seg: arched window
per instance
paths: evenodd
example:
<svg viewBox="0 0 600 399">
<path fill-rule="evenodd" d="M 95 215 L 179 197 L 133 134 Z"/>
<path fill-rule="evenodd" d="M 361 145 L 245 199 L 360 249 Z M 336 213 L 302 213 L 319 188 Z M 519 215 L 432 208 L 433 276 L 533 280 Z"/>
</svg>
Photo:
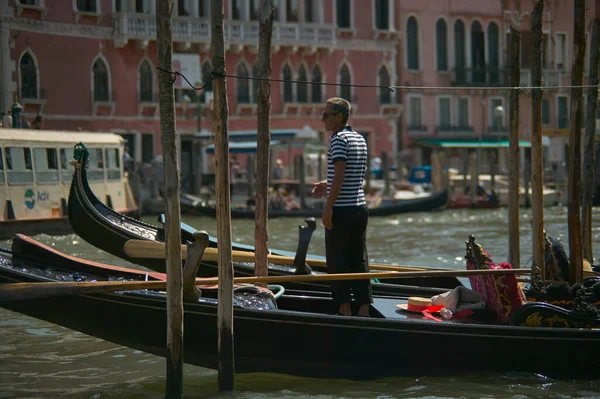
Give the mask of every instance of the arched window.
<svg viewBox="0 0 600 399">
<path fill-rule="evenodd" d="M 37 70 L 35 63 L 32 57 L 29 53 L 25 53 L 22 57 L 20 62 L 21 86 L 21 94 L 22 98 L 34 99 L 38 98 L 38 93 Z"/>
<path fill-rule="evenodd" d="M 491 22 L 488 26 L 487 32 L 488 50 L 488 63 L 489 71 L 490 83 L 495 84 L 500 84 L 499 65 L 499 31 L 498 26 L 495 22 Z"/>
<path fill-rule="evenodd" d="M 341 67 L 339 75 L 340 87 L 339 96 L 351 102 L 351 87 L 347 85 L 351 85 L 351 79 L 350 72 L 347 66 L 345 64 Z"/>
<path fill-rule="evenodd" d="M 390 77 L 386 67 L 382 66 L 380 69 L 378 74 L 379 86 L 384 86 L 379 89 L 379 98 L 381 104 L 391 104 L 391 93 L 389 89 L 383 87 L 391 87 L 390 81 Z"/>
<path fill-rule="evenodd" d="M 297 95 L 297 103 L 304 103 L 308 102 L 308 96 L 307 83 L 303 83 L 307 81 L 307 75 L 305 67 L 301 65 L 298 72 Z"/>
<path fill-rule="evenodd" d="M 473 83 L 485 83 L 485 39 L 481 24 L 476 20 L 471 27 L 471 56 L 473 72 Z"/>
<path fill-rule="evenodd" d="M 249 83 L 248 76 L 249 78 L 249 73 L 247 68 L 245 64 L 241 63 L 237 66 L 236 75 L 240 78 L 236 79 L 237 91 L 237 103 L 250 103 Z"/>
<path fill-rule="evenodd" d="M 336 13 L 337 27 L 344 29 L 351 29 L 351 5 L 349 0 L 336 0 Z"/>
<path fill-rule="evenodd" d="M 322 90 L 321 88 L 322 76 L 320 68 L 318 66 L 314 66 L 312 73 L 312 81 L 313 83 L 311 89 L 311 101 L 314 103 L 322 103 Z"/>
<path fill-rule="evenodd" d="M 287 103 L 293 102 L 293 94 L 292 79 L 292 75 L 290 67 L 286 64 L 283 68 L 282 73 L 282 79 L 284 80 L 283 85 L 283 101 Z"/>
<path fill-rule="evenodd" d="M 407 39 L 407 65 L 408 69 L 413 70 L 419 70 L 419 38 L 418 31 L 419 27 L 416 18 L 411 16 L 407 21 L 406 31 Z"/>
<path fill-rule="evenodd" d="M 439 19 L 436 24 L 436 52 L 437 64 L 436 66 L 438 71 L 448 71 L 447 52 L 447 25 L 445 19 Z"/>
<path fill-rule="evenodd" d="M 110 100 L 109 91 L 109 87 L 108 70 L 105 64 L 101 59 L 97 59 L 94 63 L 92 68 L 93 76 L 93 86 L 94 96 L 93 94 L 94 101 L 102 102 Z"/>
<path fill-rule="evenodd" d="M 457 84 L 464 84 L 466 79 L 466 67 L 465 44 L 465 28 L 464 24 L 461 20 L 457 20 L 454 24 L 454 59 L 455 79 L 454 79 Z"/>
<path fill-rule="evenodd" d="M 149 61 L 145 59 L 140 66 L 139 73 L 140 102 L 150 102 L 154 101 L 154 79 L 151 66 Z"/>
</svg>

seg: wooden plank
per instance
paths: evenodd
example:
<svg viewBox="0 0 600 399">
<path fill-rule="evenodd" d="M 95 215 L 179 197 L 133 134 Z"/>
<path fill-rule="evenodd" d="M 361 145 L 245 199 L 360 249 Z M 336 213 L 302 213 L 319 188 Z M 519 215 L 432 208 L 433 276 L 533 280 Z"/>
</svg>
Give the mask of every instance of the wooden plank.
<svg viewBox="0 0 600 399">
<path fill-rule="evenodd" d="M 520 162 L 519 151 L 519 91 L 514 89 L 509 92 L 510 109 L 509 124 L 509 199 L 508 203 L 509 207 L 509 229 L 508 233 L 509 241 L 509 262 L 514 267 L 520 267 L 520 238 L 519 215 L 520 199 L 519 190 Z M 515 27 L 516 21 L 512 20 L 510 28 L 510 81 L 511 86 L 516 87 L 520 85 L 520 31 Z"/>
</svg>

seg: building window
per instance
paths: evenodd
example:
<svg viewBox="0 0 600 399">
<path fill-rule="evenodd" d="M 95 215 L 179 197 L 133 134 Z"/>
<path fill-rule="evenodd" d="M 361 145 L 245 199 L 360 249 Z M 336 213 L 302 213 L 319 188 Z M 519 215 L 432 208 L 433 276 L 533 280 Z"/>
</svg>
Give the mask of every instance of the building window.
<svg viewBox="0 0 600 399">
<path fill-rule="evenodd" d="M 418 24 L 416 18 L 411 16 L 412 17 L 408 18 L 406 29 L 407 35 L 407 66 L 409 70 L 419 70 L 419 45 Z"/>
<path fill-rule="evenodd" d="M 438 71 L 448 71 L 447 52 L 447 25 L 445 19 L 439 19 L 436 24 L 436 52 L 437 64 L 436 66 Z"/>
<path fill-rule="evenodd" d="M 28 5 L 35 6 L 36 4 L 36 0 L 21 0 L 21 4 L 24 5 Z"/>
<path fill-rule="evenodd" d="M 245 64 L 242 63 L 237 66 L 236 75 L 239 77 L 236 79 L 237 91 L 237 103 L 250 103 L 249 82 L 249 78 L 248 80 L 249 74 L 248 69 Z"/>
<path fill-rule="evenodd" d="M 496 84 L 500 83 L 499 64 L 499 31 L 498 26 L 495 22 L 491 22 L 487 29 L 488 55 L 489 83 Z"/>
<path fill-rule="evenodd" d="M 304 4 L 305 6 L 305 21 L 308 22 L 319 22 L 319 18 L 318 9 L 319 5 L 318 0 L 305 0 Z"/>
<path fill-rule="evenodd" d="M 109 87 L 108 70 L 105 64 L 101 59 L 97 59 L 93 65 L 93 86 L 94 96 L 93 94 L 94 101 L 101 102 L 109 101 Z"/>
<path fill-rule="evenodd" d="M 308 95 L 307 82 L 306 84 L 307 79 L 307 75 L 305 67 L 301 65 L 298 72 L 297 95 L 297 102 L 304 103 L 308 102 Z"/>
<path fill-rule="evenodd" d="M 314 66 L 312 73 L 312 81 L 313 83 L 311 89 L 311 101 L 314 103 L 322 103 L 322 90 L 321 88 L 322 76 L 320 68 L 318 66 Z"/>
<path fill-rule="evenodd" d="M 20 62 L 21 86 L 21 94 L 22 98 L 27 99 L 34 99 L 38 98 L 38 93 L 37 70 L 33 57 L 29 53 L 25 53 L 22 57 Z"/>
<path fill-rule="evenodd" d="M 382 66 L 379 71 L 378 76 L 380 89 L 379 87 L 379 96 L 380 104 L 391 104 L 391 91 L 387 88 L 391 86 L 390 81 L 390 77 L 386 67 Z"/>
<path fill-rule="evenodd" d="M 466 74 L 465 37 L 465 26 L 462 20 L 457 20 L 454 24 L 454 57 L 455 79 L 456 83 L 460 84 L 465 82 L 466 78 Z"/>
<path fill-rule="evenodd" d="M 471 56 L 473 72 L 473 83 L 485 83 L 485 39 L 481 24 L 476 20 L 471 27 Z"/>
<path fill-rule="evenodd" d="M 348 85 L 351 85 L 351 79 L 350 72 L 347 66 L 344 64 L 340 70 L 339 76 L 340 86 L 339 96 L 351 102 L 352 102 L 351 95 L 351 87 Z"/>
<path fill-rule="evenodd" d="M 542 124 L 546 125 L 550 123 L 550 101 L 547 99 L 542 99 Z"/>
<path fill-rule="evenodd" d="M 150 2 L 149 0 L 135 0 L 135 11 L 138 13 L 151 13 L 151 9 Z M 122 3 L 126 3 L 125 1 Z"/>
<path fill-rule="evenodd" d="M 381 30 L 389 30 L 389 0 L 375 0 L 375 17 L 376 29 Z"/>
<path fill-rule="evenodd" d="M 140 96 L 140 102 L 150 102 L 154 101 L 154 79 L 151 66 L 149 61 L 145 60 L 140 66 L 139 74 Z"/>
<path fill-rule="evenodd" d="M 286 64 L 283 68 L 282 72 L 283 86 L 283 102 L 288 103 L 293 102 L 293 94 L 292 79 L 292 75 L 290 67 Z"/>
<path fill-rule="evenodd" d="M 289 22 L 298 22 L 299 18 L 298 0 L 286 0 L 286 21 Z"/>
<path fill-rule="evenodd" d="M 206 97 L 205 92 L 212 92 L 213 88 L 212 75 L 212 67 L 210 61 L 205 61 L 202 67 L 202 75 L 203 85 L 207 85 L 204 89 L 200 94 L 200 98 L 201 102 L 206 102 Z"/>
<path fill-rule="evenodd" d="M 231 15 L 233 20 L 241 20 L 242 16 L 241 3 L 244 0 L 231 0 L 232 9 L 231 11 Z"/>
<path fill-rule="evenodd" d="M 189 11 L 188 2 L 189 1 L 183 0 L 178 0 L 178 15 L 181 16 L 189 16 L 191 15 Z"/>
<path fill-rule="evenodd" d="M 450 98 L 438 98 L 438 125 L 440 129 L 445 130 L 449 129 L 451 126 L 451 102 Z"/>
<path fill-rule="evenodd" d="M 351 29 L 351 7 L 350 0 L 336 0 L 336 11 L 337 27 L 344 29 Z"/>
<path fill-rule="evenodd" d="M 142 141 L 141 143 L 142 147 L 142 151 L 141 158 L 142 163 L 149 163 L 153 160 L 154 156 L 154 135 L 151 133 L 142 133 Z"/>
<path fill-rule="evenodd" d="M 556 33 L 556 68 L 563 71 L 567 70 L 567 33 Z"/>
<path fill-rule="evenodd" d="M 409 116 L 408 120 L 409 126 L 409 130 L 421 130 L 422 126 L 422 102 L 420 97 L 409 97 Z"/>
<path fill-rule="evenodd" d="M 464 130 L 469 127 L 469 102 L 468 98 L 459 98 L 457 104 L 457 120 L 459 129 Z"/>
<path fill-rule="evenodd" d="M 564 129 L 569 128 L 569 117 L 568 96 L 558 96 L 558 129 Z"/>
<path fill-rule="evenodd" d="M 253 91 L 252 96 L 254 102 L 257 102 L 258 96 L 258 89 L 259 79 L 258 81 L 259 75 L 259 68 L 258 63 L 253 64 L 252 72 L 252 76 L 256 79 L 253 79 L 252 84 Z"/>
<path fill-rule="evenodd" d="M 250 0 L 250 20 L 258 21 L 259 19 L 259 1 L 261 0 Z"/>
<path fill-rule="evenodd" d="M 199 17 L 206 18 L 210 18 L 210 9 L 211 5 L 210 4 L 210 0 L 198 0 L 198 9 Z"/>
<path fill-rule="evenodd" d="M 504 117 L 502 114 L 496 115 L 496 107 L 503 107 L 503 98 L 492 98 L 490 101 L 490 110 L 491 132 L 502 132 L 505 130 Z"/>
<path fill-rule="evenodd" d="M 96 0 L 77 0 L 77 5 L 78 11 L 83 12 L 97 12 L 97 7 Z"/>
</svg>

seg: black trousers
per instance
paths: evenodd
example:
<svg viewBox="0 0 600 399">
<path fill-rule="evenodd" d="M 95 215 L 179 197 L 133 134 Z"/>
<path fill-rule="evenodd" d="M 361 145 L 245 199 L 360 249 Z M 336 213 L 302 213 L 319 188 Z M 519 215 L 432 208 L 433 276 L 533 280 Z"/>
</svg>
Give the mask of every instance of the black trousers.
<svg viewBox="0 0 600 399">
<path fill-rule="evenodd" d="M 368 221 L 368 210 L 364 205 L 354 207 L 333 207 L 332 229 L 326 229 L 325 234 L 327 269 L 328 273 L 360 273 L 369 271 L 366 243 L 366 233 Z M 356 303 L 360 305 L 372 303 L 371 283 L 369 279 L 355 280 L 331 281 L 331 288 L 334 301 L 338 306 L 342 303 L 350 303 L 352 293 Z"/>
</svg>

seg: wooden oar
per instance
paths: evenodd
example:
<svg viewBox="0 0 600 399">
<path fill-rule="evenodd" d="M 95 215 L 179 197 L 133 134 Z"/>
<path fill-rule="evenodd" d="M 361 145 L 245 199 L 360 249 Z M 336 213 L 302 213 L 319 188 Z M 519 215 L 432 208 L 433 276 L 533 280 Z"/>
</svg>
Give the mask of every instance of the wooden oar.
<svg viewBox="0 0 600 399">
<path fill-rule="evenodd" d="M 132 240 L 127 241 L 124 246 L 124 250 L 127 255 L 133 258 L 165 259 L 165 244 L 161 242 L 150 241 L 146 240 Z M 369 264 L 370 270 L 399 271 L 397 272 L 412 271 L 453 270 L 451 269 L 441 269 L 427 268 L 408 266 L 402 266 L 375 264 Z M 233 262 L 243 262 L 254 263 L 255 260 L 253 252 L 233 250 Z M 268 255 L 268 262 L 281 265 L 294 265 L 294 258 L 280 255 Z M 201 260 L 212 262 L 218 262 L 218 249 L 214 248 L 206 248 Z M 318 259 L 306 259 L 306 263 L 312 267 L 317 267 L 326 268 L 326 261 Z M 182 245 L 182 257 L 186 260 L 187 252 L 186 247 Z"/>
<path fill-rule="evenodd" d="M 18 283 L 0 284 L 0 302 L 4 301 L 66 295 L 76 295 L 102 293 L 118 291 L 139 290 L 147 289 L 162 290 L 166 289 L 166 281 L 135 281 L 131 282 L 55 282 L 33 283 Z M 253 283 L 282 283 L 304 281 L 317 281 L 354 280 L 376 278 L 380 279 L 393 278 L 429 278 L 446 276 L 463 277 L 475 275 L 491 275 L 526 274 L 531 273 L 531 269 L 501 269 L 499 270 L 459 270 L 429 271 L 387 272 L 352 273 L 306 275 L 269 276 L 261 277 L 240 277 L 234 278 L 234 284 Z M 218 277 L 210 278 L 196 278 L 196 284 L 218 284 Z"/>
</svg>

